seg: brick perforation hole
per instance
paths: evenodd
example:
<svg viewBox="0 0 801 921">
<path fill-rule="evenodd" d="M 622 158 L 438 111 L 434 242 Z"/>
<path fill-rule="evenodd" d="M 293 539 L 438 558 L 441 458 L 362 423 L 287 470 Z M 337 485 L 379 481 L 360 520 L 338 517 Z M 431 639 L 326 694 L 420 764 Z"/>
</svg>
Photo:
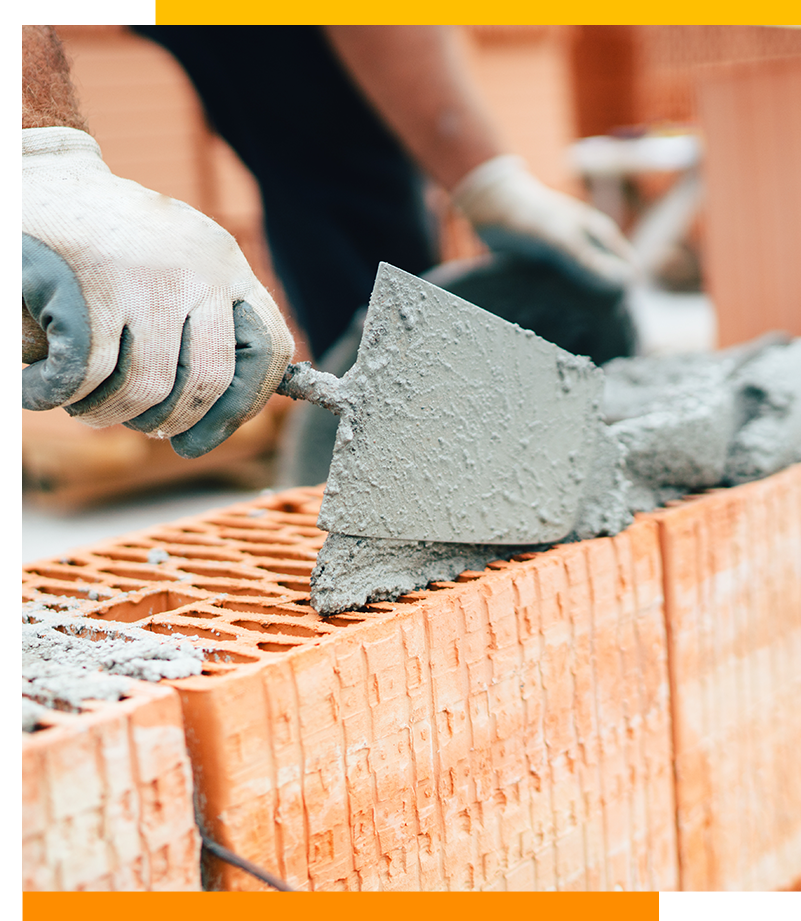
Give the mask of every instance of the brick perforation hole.
<svg viewBox="0 0 801 921">
<path fill-rule="evenodd" d="M 154 544 L 165 545 L 173 544 L 193 547 L 215 547 L 224 546 L 226 542 L 214 535 L 200 529 L 190 531 L 161 529 L 151 533 L 151 539 L 146 543 L 126 543 L 122 545 L 126 547 L 153 546 Z"/>
<path fill-rule="evenodd" d="M 82 588 L 75 584 L 67 582 L 62 583 L 53 581 L 44 581 L 34 580 L 25 584 L 23 588 L 23 601 L 36 601 L 48 597 L 66 597 L 84 601 L 93 600 L 92 596 L 109 597 L 115 593 L 109 584 L 102 586 L 98 583 L 85 584 Z M 135 588 L 132 584 L 129 588 Z"/>
<path fill-rule="evenodd" d="M 129 580 L 133 582 L 146 582 L 178 581 L 180 576 L 166 569 L 145 565 L 116 566 L 112 565 L 101 568 L 99 572 Z"/>
<path fill-rule="evenodd" d="M 39 695 L 30 691 L 25 694 L 26 699 L 48 708 L 48 715 L 36 724 L 33 731 L 38 733 L 48 729 L 54 729 L 65 724 L 56 717 L 63 714 L 77 715 L 84 712 L 83 708 L 62 699 L 54 699 L 45 695 Z"/>
<path fill-rule="evenodd" d="M 209 593 L 224 594 L 235 596 L 244 596 L 251 597 L 255 596 L 273 601 L 296 600 L 301 597 L 300 593 L 293 592 L 279 585 L 266 582 L 256 583 L 249 581 L 244 584 L 235 580 L 219 579 L 215 580 L 205 579 L 190 579 L 185 583 Z"/>
<path fill-rule="evenodd" d="M 235 567 L 210 562 L 206 565 L 201 565 L 193 561 L 187 561 L 181 567 L 182 572 L 192 575 L 206 576 L 214 578 L 225 578 L 236 580 L 262 581 L 267 579 L 267 574 L 243 565 Z M 275 582 L 274 578 L 268 581 Z"/>
<path fill-rule="evenodd" d="M 219 534 L 226 542 L 231 540 L 274 547 L 278 553 L 283 554 L 283 547 L 294 546 L 305 543 L 307 547 L 314 547 L 318 549 L 322 546 L 324 536 L 321 532 L 304 534 L 296 533 L 297 529 L 283 529 L 272 532 L 266 532 L 262 530 L 255 532 L 249 532 L 239 528 L 228 527 L 220 529 Z"/>
<path fill-rule="evenodd" d="M 275 641 L 268 642 L 264 641 L 257 644 L 258 649 L 263 652 L 272 653 L 284 653 L 302 644 L 296 641 L 286 641 L 282 642 L 277 637 Z"/>
<path fill-rule="evenodd" d="M 266 614 L 274 609 L 274 605 L 266 604 L 263 599 L 242 600 L 226 598 L 213 603 L 226 611 L 238 613 L 257 614 Z M 283 609 L 285 613 L 290 613 L 294 616 L 308 616 L 308 610 L 288 611 Z"/>
<path fill-rule="evenodd" d="M 231 649 L 223 647 L 216 647 L 216 648 L 204 650 L 204 655 L 207 662 L 212 665 L 221 665 L 254 664 L 260 661 L 260 656 L 256 655 L 250 655 Z"/>
<path fill-rule="evenodd" d="M 307 582 L 316 563 L 316 559 L 310 560 L 290 560 L 271 557 L 254 556 L 246 557 L 251 565 L 275 573 L 283 575 L 281 576 L 305 577 Z"/>
<path fill-rule="evenodd" d="M 143 628 L 152 632 L 163 635 L 179 635 L 191 638 L 209 639 L 218 642 L 235 641 L 238 637 L 236 632 L 219 629 L 212 627 L 202 627 L 189 617 L 179 617 L 173 614 L 168 621 L 152 621 L 142 624 Z"/>
<path fill-rule="evenodd" d="M 303 638 L 311 638 L 315 639 L 336 631 L 336 627 L 327 627 L 323 624 L 308 625 L 276 618 L 259 621 L 251 620 L 238 620 L 230 622 L 234 625 L 250 632 L 268 633 Z"/>
<path fill-rule="evenodd" d="M 67 566 L 60 566 L 55 565 L 47 566 L 35 567 L 25 570 L 33 575 L 60 581 L 87 583 L 95 583 L 103 581 L 101 577 L 90 572 L 87 572 L 85 568 L 78 570 L 71 571 Z"/>
</svg>

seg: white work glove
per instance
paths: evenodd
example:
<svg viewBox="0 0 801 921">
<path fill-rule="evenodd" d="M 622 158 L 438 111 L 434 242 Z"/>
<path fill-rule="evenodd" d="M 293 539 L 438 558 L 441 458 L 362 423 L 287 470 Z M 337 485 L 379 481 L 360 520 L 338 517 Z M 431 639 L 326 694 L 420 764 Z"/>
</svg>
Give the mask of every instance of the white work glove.
<svg viewBox="0 0 801 921">
<path fill-rule="evenodd" d="M 522 256 L 555 258 L 565 269 L 579 277 L 584 283 L 604 287 L 622 287 L 633 278 L 635 271 L 633 250 L 613 220 L 603 213 L 575 198 L 547 187 L 528 172 L 521 158 L 511 155 L 501 155 L 485 162 L 470 172 L 451 192 L 452 200 L 470 221 L 477 233 L 492 251 L 511 252 Z"/>
<path fill-rule="evenodd" d="M 95 428 L 120 423 L 158 437 L 169 437 L 178 455 L 196 457 L 212 449 L 261 409 L 280 382 L 293 350 L 293 340 L 271 296 L 256 278 L 233 237 L 211 219 L 187 205 L 113 175 L 103 161 L 98 145 L 87 133 L 66 127 L 23 129 L 23 302 L 48 338 L 48 357 L 23 369 L 23 407 L 38 411 L 60 406 Z"/>
</svg>

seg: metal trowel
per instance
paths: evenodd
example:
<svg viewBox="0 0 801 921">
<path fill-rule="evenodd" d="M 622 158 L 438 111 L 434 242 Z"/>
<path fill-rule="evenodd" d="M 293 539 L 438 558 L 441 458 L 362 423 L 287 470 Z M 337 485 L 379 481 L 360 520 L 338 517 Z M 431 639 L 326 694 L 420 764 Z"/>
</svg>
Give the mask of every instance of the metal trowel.
<svg viewBox="0 0 801 921">
<path fill-rule="evenodd" d="M 399 540 L 518 545 L 549 543 L 565 537 L 572 529 L 595 452 L 603 374 L 589 359 L 577 356 L 432 284 L 382 262 L 375 280 L 356 363 L 342 378 L 312 369 L 308 363 L 289 366 L 278 392 L 321 404 L 341 417 L 318 524 L 323 530 L 346 535 Z"/>
<path fill-rule="evenodd" d="M 377 273 L 355 365 L 340 378 L 314 369 L 307 363 L 289 365 L 277 392 L 322 405 L 340 417 L 330 471 L 318 523 L 321 528 L 337 534 L 396 540 L 450 543 L 528 545 L 555 542 L 571 532 L 595 454 L 603 373 L 587 358 L 579 357 L 428 282 L 382 262 Z M 23 361 L 31 362 L 47 355 L 47 342 L 23 306 Z"/>
</svg>

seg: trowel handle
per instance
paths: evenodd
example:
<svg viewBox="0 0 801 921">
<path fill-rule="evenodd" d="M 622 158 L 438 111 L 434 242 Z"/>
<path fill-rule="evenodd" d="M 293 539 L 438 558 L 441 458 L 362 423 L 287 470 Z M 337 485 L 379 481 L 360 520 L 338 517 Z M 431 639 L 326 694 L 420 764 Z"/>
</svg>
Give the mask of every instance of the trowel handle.
<svg viewBox="0 0 801 921">
<path fill-rule="evenodd" d="M 278 394 L 290 397 L 295 400 L 303 399 L 321 406 L 338 416 L 345 413 L 349 405 L 342 392 L 342 381 L 332 374 L 314 369 L 309 361 L 296 364 L 289 364 L 283 377 L 276 390 Z"/>
<path fill-rule="evenodd" d="M 22 304 L 22 363 L 29 364 L 45 359 L 48 354 L 48 342 L 46 334 L 31 316 L 23 299 Z"/>
<path fill-rule="evenodd" d="M 322 406 L 337 415 L 341 415 L 345 411 L 346 405 L 340 393 L 340 380 L 331 374 L 313 369 L 309 361 L 296 364 L 289 364 L 276 392 L 294 399 L 304 399 Z M 48 358 L 48 341 L 45 333 L 32 317 L 23 300 L 22 305 L 22 363 L 29 364 Z"/>
</svg>

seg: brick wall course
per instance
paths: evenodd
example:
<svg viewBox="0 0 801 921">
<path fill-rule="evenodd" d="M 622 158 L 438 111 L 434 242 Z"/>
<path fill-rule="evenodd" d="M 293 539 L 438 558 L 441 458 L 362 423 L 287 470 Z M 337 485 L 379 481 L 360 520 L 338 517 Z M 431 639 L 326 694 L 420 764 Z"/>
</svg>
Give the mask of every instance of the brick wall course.
<svg viewBox="0 0 801 921">
<path fill-rule="evenodd" d="M 795 39 L 795 49 L 787 48 L 787 57 L 715 66 L 701 72 L 698 79 L 699 117 L 705 140 L 704 170 L 706 186 L 704 255 L 706 282 L 717 311 L 719 345 L 726 346 L 748 340 L 768 330 L 779 329 L 796 336 L 801 332 L 798 304 L 801 293 L 801 270 L 796 255 L 801 244 L 801 179 L 797 166 L 801 153 L 801 114 L 796 102 L 801 91 L 801 43 L 796 32 L 787 29 L 786 36 Z"/>
<path fill-rule="evenodd" d="M 100 619 L 121 616 L 156 632 L 179 633 L 207 650 L 203 675 L 171 683 L 180 695 L 203 822 L 216 840 L 302 889 L 665 889 L 684 888 L 785 888 L 798 878 L 801 784 L 793 767 L 799 733 L 797 663 L 801 654 L 801 465 L 762 481 L 693 498 L 639 518 L 622 534 L 529 554 L 398 599 L 323 619 L 308 605 L 308 574 L 324 535 L 313 527 L 321 489 L 305 489 L 273 495 L 76 551 L 67 558 L 27 566 L 24 593 L 39 600 L 60 587 L 73 590 L 63 604 Z M 260 889 L 260 882 L 212 859 L 208 879 L 215 889 Z M 140 582 L 108 562 L 141 564 Z M 216 560 L 228 573 L 210 576 Z"/>
<path fill-rule="evenodd" d="M 50 712 L 38 730 L 22 737 L 23 814 L 23 889 L 29 891 L 67 890 L 184 891 L 200 890 L 200 840 L 194 820 L 191 771 L 185 744 L 180 702 L 173 689 L 136 682 L 128 698 L 114 703 L 87 701 L 85 713 Z"/>
</svg>

